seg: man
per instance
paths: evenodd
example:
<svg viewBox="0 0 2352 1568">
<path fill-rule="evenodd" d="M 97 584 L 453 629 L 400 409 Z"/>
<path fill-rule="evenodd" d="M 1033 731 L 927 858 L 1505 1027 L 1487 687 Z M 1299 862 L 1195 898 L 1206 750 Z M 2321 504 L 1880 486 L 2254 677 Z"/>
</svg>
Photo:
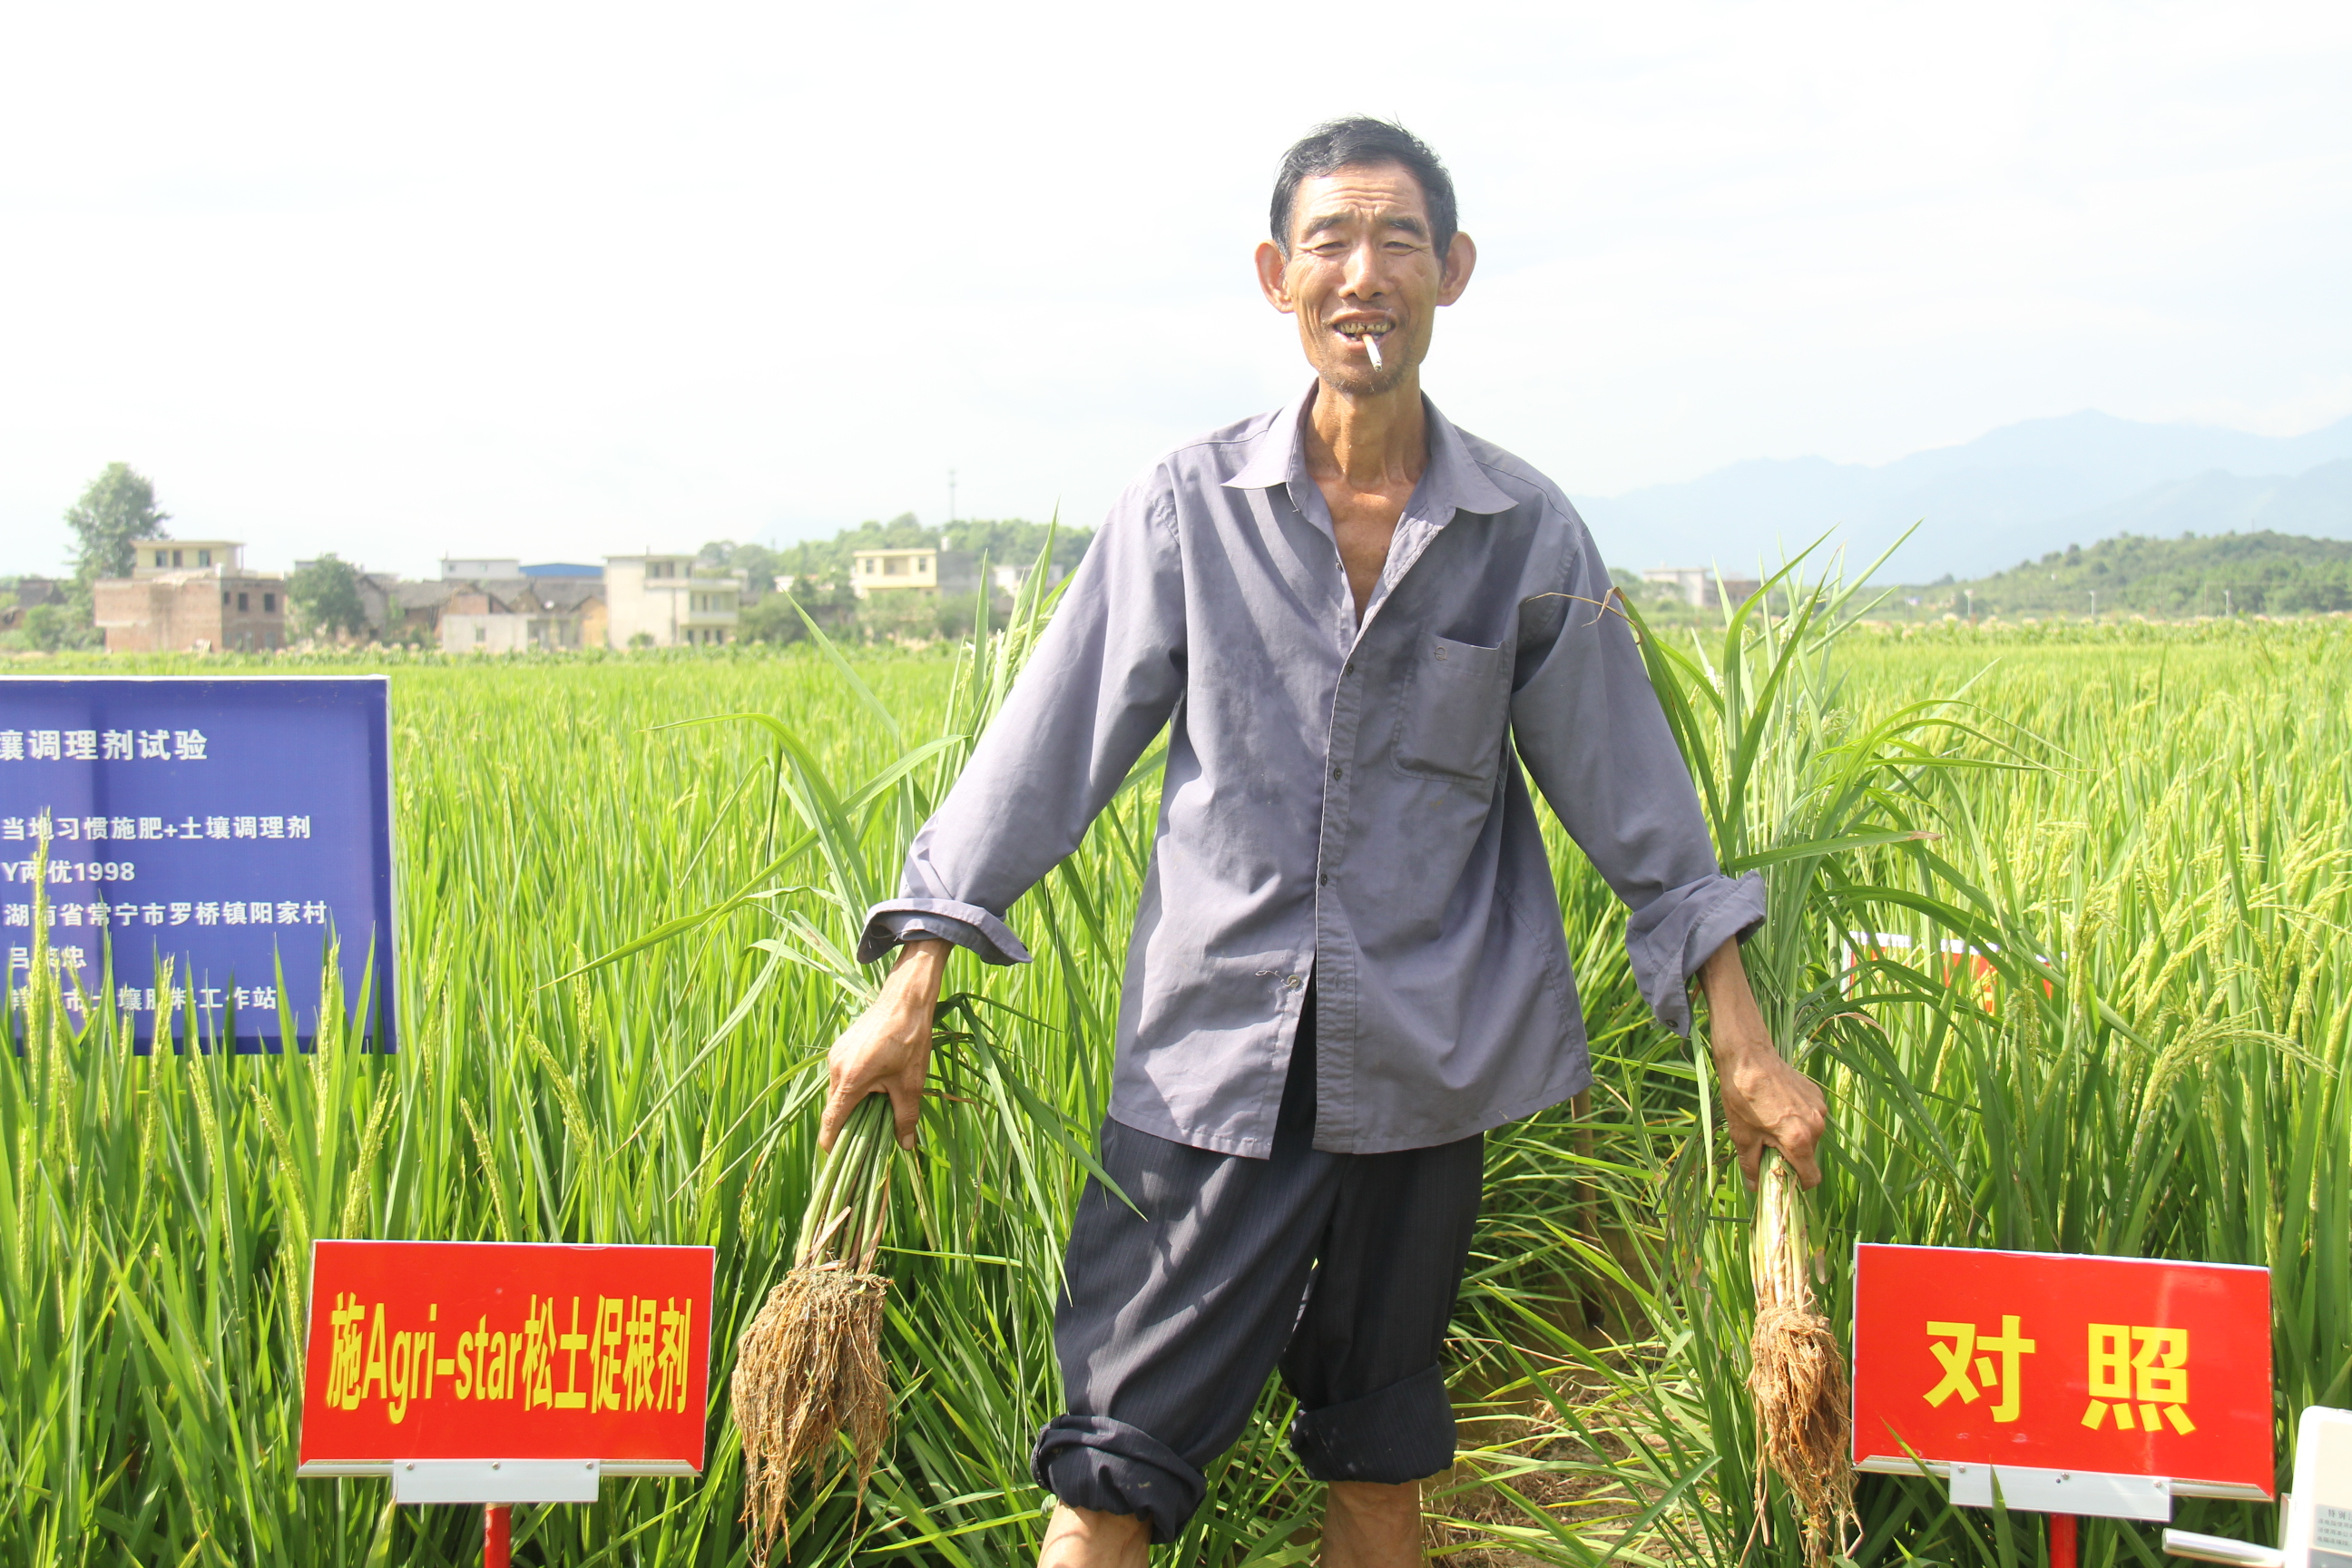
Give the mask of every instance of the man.
<svg viewBox="0 0 2352 1568">
<path fill-rule="evenodd" d="M 1059 1500 L 1042 1568 L 1139 1568 L 1201 1503 L 1203 1468 L 1235 1438 L 1276 1366 L 1301 1405 L 1291 1438 L 1308 1473 L 1328 1481 L 1323 1563 L 1332 1568 L 1419 1563 L 1419 1479 L 1451 1465 L 1455 1431 L 1438 1359 L 1478 1205 L 1483 1132 L 1580 1092 L 1591 1079 L 1555 891 L 1521 765 L 1629 908 L 1633 969 L 1661 1020 L 1686 1030 L 1690 978 L 1702 980 L 1729 1126 L 1750 1176 L 1764 1145 L 1780 1147 L 1810 1185 L 1825 1111 L 1819 1089 L 1778 1058 L 1747 986 L 1736 941 L 1762 921 L 1761 885 L 1720 875 L 1691 784 L 1591 539 L 1559 490 L 1528 466 L 1445 422 L 1419 388 L 1437 310 L 1463 295 L 1476 260 L 1442 163 L 1402 127 L 1359 118 L 1321 126 L 1285 157 L 1256 271 L 1268 302 L 1294 317 L 1316 379 L 1293 406 L 1223 428 L 1161 458 L 1114 506 L 1012 697 L 907 859 L 902 896 L 872 910 L 861 959 L 905 944 L 877 1003 L 834 1047 L 824 1143 L 867 1093 L 887 1089 L 911 1147 L 942 969 L 951 943 L 995 963 L 1027 960 L 1003 913 L 1068 852 L 1163 726 L 1170 735 L 1157 843 L 1128 959 L 1103 1165 L 1140 1214 L 1089 1183 L 1075 1221 L 1055 1334 L 1068 1410 L 1040 1434 L 1032 1470 Z"/>
</svg>

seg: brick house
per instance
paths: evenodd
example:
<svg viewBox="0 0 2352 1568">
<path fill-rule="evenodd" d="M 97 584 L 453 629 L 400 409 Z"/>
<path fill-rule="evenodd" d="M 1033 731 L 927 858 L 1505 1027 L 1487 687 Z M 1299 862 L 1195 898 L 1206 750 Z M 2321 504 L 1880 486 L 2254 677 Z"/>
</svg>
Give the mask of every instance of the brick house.
<svg viewBox="0 0 2352 1568">
<path fill-rule="evenodd" d="M 105 634 L 108 652 L 206 652 L 272 649 L 285 647 L 285 582 L 281 576 L 251 572 L 243 565 L 240 542 L 148 540 L 139 542 L 131 577 L 98 580 L 93 588 L 94 622 Z"/>
</svg>

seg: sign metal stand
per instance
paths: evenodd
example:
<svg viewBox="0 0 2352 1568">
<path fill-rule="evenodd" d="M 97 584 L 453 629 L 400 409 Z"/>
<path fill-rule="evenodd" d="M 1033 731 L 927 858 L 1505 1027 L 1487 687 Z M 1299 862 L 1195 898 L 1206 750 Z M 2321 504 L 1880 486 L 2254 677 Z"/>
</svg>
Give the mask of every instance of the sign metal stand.
<svg viewBox="0 0 2352 1568">
<path fill-rule="evenodd" d="M 394 1501 L 402 1504 L 481 1504 L 484 1509 L 484 1568 L 511 1568 L 511 1508 L 515 1502 L 593 1502 L 597 1499 L 603 1466 L 597 1461 L 402 1460 L 390 1466 Z"/>
<path fill-rule="evenodd" d="M 2168 1478 L 1957 1463 L 1949 1468 L 1948 1496 L 1955 1506 L 1994 1507 L 1996 1483 L 2001 1505 L 2015 1510 L 2044 1513 L 2048 1518 L 2050 1568 L 2077 1568 L 2078 1518 L 2083 1515 L 2168 1522 L 2172 1515 L 2173 1486 Z"/>
</svg>

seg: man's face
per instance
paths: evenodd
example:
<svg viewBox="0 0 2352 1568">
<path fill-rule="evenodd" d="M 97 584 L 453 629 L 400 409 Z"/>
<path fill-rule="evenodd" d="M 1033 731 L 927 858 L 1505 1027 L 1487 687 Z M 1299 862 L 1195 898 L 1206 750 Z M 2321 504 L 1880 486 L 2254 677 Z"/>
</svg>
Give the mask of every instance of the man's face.
<svg viewBox="0 0 2352 1568">
<path fill-rule="evenodd" d="M 1475 254 L 1466 236 L 1456 234 L 1444 258 L 1435 253 L 1424 195 L 1416 177 L 1400 164 L 1352 166 L 1301 182 L 1293 202 L 1289 255 L 1269 242 L 1259 247 L 1256 259 L 1263 289 L 1276 308 L 1297 316 L 1304 353 L 1323 381 L 1337 389 L 1360 394 L 1382 392 L 1407 381 L 1428 351 L 1436 307 L 1453 303 L 1466 286 Z M 1382 367 L 1374 370 L 1365 338 L 1378 337 Z"/>
</svg>

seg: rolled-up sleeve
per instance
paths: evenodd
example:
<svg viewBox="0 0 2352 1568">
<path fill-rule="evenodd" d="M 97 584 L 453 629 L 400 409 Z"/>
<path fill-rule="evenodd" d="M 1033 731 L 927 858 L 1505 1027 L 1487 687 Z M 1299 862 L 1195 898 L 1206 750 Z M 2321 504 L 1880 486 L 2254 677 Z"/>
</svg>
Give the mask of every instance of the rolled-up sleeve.
<svg viewBox="0 0 2352 1568">
<path fill-rule="evenodd" d="M 944 802 L 916 836 L 905 864 L 899 895 L 871 909 L 856 956 L 869 963 L 912 935 L 940 935 L 992 963 L 1027 963 L 1031 954 L 1003 921 L 1011 905 L 1074 849 L 1172 712 L 1183 690 L 1185 662 L 1184 587 L 1171 487 L 1157 470 L 1123 495 L 1097 533 L 1020 678 Z"/>
<path fill-rule="evenodd" d="M 1530 774 L 1569 832 L 1630 910 L 1626 942 L 1633 976 L 1658 1019 L 1680 1034 L 1691 1027 L 1688 980 L 1725 941 L 1747 936 L 1762 924 L 1766 904 L 1761 877 L 1722 875 L 1687 767 L 1672 736 L 1625 616 L 1606 607 L 1611 581 L 1580 522 L 1574 527 L 1577 544 L 1559 593 L 1527 602 L 1512 704 L 1513 740 Z"/>
<path fill-rule="evenodd" d="M 1001 964 L 1030 961 L 1031 954 L 998 917 L 987 910 L 951 900 L 896 900 L 875 908 L 861 942 L 861 962 L 869 962 L 892 947 L 923 938 L 945 940 L 978 953 L 986 962 Z M 917 910 L 905 906 L 920 901 L 941 907 Z"/>
</svg>

